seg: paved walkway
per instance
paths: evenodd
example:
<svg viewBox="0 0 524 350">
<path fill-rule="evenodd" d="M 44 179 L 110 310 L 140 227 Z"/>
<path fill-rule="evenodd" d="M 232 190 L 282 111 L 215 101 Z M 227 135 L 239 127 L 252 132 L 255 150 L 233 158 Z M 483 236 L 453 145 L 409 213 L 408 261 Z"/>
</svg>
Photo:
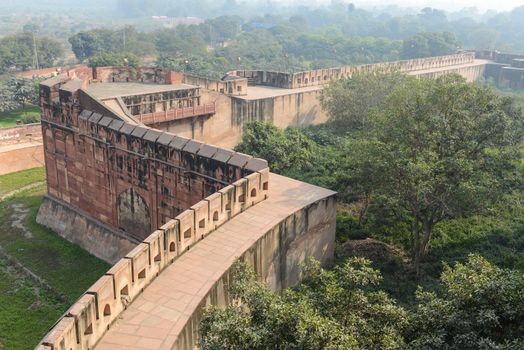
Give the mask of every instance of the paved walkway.
<svg viewBox="0 0 524 350">
<path fill-rule="evenodd" d="M 333 194 L 331 191 L 274 174 L 270 174 L 270 183 L 269 198 L 240 214 L 201 241 L 163 271 L 125 311 L 97 345 L 95 350 L 118 350 L 171 349 L 178 335 L 205 296 L 214 284 L 229 268 L 235 259 L 241 255 L 268 231 L 288 216 L 309 204 Z"/>
</svg>

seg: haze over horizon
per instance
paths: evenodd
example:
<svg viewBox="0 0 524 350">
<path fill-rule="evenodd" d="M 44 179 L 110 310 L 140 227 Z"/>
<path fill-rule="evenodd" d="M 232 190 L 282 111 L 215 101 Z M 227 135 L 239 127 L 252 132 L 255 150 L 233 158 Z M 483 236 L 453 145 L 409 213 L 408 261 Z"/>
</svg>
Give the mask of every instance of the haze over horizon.
<svg viewBox="0 0 524 350">
<path fill-rule="evenodd" d="M 382 7 L 394 5 L 407 8 L 420 9 L 426 7 L 431 7 L 444 10 L 453 11 L 459 10 L 464 8 L 475 7 L 480 11 L 492 10 L 503 11 L 509 11 L 516 7 L 523 6 L 524 2 L 519 0 L 500 0 L 496 2 L 489 1 L 469 0 L 387 0 L 350 0 L 342 2 L 353 3 L 359 7 L 365 8 Z M 305 2 L 308 4 L 324 5 L 329 4 L 332 0 L 311 0 Z M 288 2 L 297 5 L 304 3 L 304 1 L 298 0 L 276 0 L 276 2 Z"/>
</svg>

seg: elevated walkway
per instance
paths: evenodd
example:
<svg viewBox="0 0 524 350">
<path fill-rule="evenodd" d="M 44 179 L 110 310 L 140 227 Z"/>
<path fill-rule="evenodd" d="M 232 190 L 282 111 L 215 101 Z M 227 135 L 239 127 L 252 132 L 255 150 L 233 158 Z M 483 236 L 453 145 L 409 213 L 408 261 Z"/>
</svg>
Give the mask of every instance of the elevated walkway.
<svg viewBox="0 0 524 350">
<path fill-rule="evenodd" d="M 274 174 L 270 174 L 269 198 L 238 215 L 197 244 L 168 267 L 130 304 L 96 346 L 97 350 L 192 349 L 203 306 L 210 303 L 223 305 L 228 301 L 223 280 L 229 278 L 228 271 L 235 259 L 240 256 L 252 262 L 259 274 L 276 290 L 295 284 L 298 280 L 298 264 L 307 256 L 314 256 L 325 261 L 330 260 L 334 242 L 335 224 L 334 192 Z"/>
</svg>

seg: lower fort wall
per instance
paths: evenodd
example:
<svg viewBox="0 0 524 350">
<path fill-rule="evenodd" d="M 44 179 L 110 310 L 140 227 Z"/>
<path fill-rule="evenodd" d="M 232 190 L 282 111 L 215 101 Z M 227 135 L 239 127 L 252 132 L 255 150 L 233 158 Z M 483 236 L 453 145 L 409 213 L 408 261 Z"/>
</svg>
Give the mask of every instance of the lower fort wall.
<svg viewBox="0 0 524 350">
<path fill-rule="evenodd" d="M 0 175 L 2 175 L 33 168 L 44 166 L 44 153 L 42 143 L 23 143 L 21 144 L 13 144 L 5 146 L 0 146 Z"/>
<path fill-rule="evenodd" d="M 167 223 L 151 234 L 121 259 L 82 296 L 70 308 L 43 339 L 42 343 L 37 346 L 37 350 L 58 349 L 81 350 L 92 349 L 122 312 L 159 274 L 192 246 L 214 231 L 219 227 L 248 208 L 266 199 L 268 195 L 269 168 L 250 174 L 202 200 Z"/>
<path fill-rule="evenodd" d="M 294 286 L 302 279 L 300 267 L 307 257 L 315 257 L 324 265 L 333 262 L 333 256 L 336 225 L 336 201 L 334 197 L 328 197 L 311 204 L 290 215 L 275 226 L 270 228 L 243 252 L 239 258 L 252 266 L 257 274 L 273 291 L 278 292 L 286 288 Z M 173 349 L 180 350 L 192 350 L 198 346 L 198 331 L 203 312 L 208 305 L 216 305 L 224 308 L 233 301 L 229 296 L 227 288 L 233 278 L 230 266 L 213 284 L 207 292 L 203 294 L 200 302 L 185 319 L 176 336 Z"/>
<path fill-rule="evenodd" d="M 44 155 L 42 143 L 42 131 L 40 123 L 29 124 L 3 128 L 0 128 L 0 175 L 6 174 L 27 169 L 44 166 Z"/>
<path fill-rule="evenodd" d="M 123 257 L 137 245 L 140 241 L 134 239 L 124 233 L 106 225 L 95 219 L 70 206 L 66 203 L 50 196 L 45 196 L 43 202 L 40 206 L 36 220 L 40 224 L 46 226 L 64 238 L 76 244 L 100 259 L 113 264 Z"/>
</svg>

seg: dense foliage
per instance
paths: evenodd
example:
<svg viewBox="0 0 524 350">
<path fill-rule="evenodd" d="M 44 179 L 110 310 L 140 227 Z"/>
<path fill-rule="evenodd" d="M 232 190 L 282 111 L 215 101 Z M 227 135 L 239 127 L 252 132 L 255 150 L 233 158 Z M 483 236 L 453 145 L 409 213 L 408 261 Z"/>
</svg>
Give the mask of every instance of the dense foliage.
<svg viewBox="0 0 524 350">
<path fill-rule="evenodd" d="M 380 75 L 355 76 L 355 83 L 348 81 L 334 82 L 324 93 L 323 103 L 329 113 L 333 127 L 310 133 L 314 137 L 300 137 L 301 131 L 281 131 L 269 125 L 255 124 L 247 127 L 243 141 L 237 149 L 267 159 L 275 171 L 337 190 L 342 200 L 353 205 L 358 212 L 358 223 L 362 224 L 363 218 L 389 226 L 402 225 L 404 230 L 411 233 L 408 243 L 416 268 L 428 252 L 434 227 L 444 220 L 469 216 L 492 210 L 498 201 L 520 189 L 522 182 L 522 173 L 518 166 L 522 138 L 524 133 L 522 112 L 511 99 L 499 96 L 492 89 L 467 83 L 460 77 L 451 75 L 435 79 L 417 79 L 393 75 L 388 77 Z M 374 212 L 366 217 L 370 207 Z"/>
<path fill-rule="evenodd" d="M 253 270 L 246 264 L 238 261 L 233 265 L 232 282 L 229 286 L 230 295 L 235 302 L 224 310 L 217 307 L 208 308 L 200 325 L 201 344 L 202 350 L 234 349 L 302 349 L 306 350 L 333 349 L 441 349 L 460 350 L 493 349 L 520 349 L 524 344 L 524 273 L 498 268 L 479 256 L 472 255 L 465 264 L 456 264 L 453 268 L 447 265 L 440 279 L 441 293 L 418 291 L 418 304 L 413 311 L 405 310 L 379 289 L 380 273 L 371 267 L 369 261 L 361 258 L 352 258 L 330 270 L 320 268 L 318 261 L 310 260 L 304 267 L 305 280 L 298 288 L 285 290 L 281 296 L 273 293 L 262 283 L 257 281 Z"/>
<path fill-rule="evenodd" d="M 317 261 L 310 260 L 304 268 L 306 279 L 299 289 L 285 291 L 281 297 L 273 293 L 262 283 L 257 281 L 253 271 L 247 264 L 237 261 L 233 266 L 233 280 L 229 288 L 230 296 L 240 303 L 223 310 L 213 306 L 206 314 L 201 326 L 202 341 L 201 346 L 203 350 L 236 349 L 368 349 L 372 348 L 387 349 L 398 349 L 403 343 L 401 331 L 407 322 L 407 313 L 395 304 L 386 294 L 369 288 L 377 285 L 381 278 L 379 272 L 370 267 L 370 262 L 363 259 L 354 258 L 330 271 L 322 269 Z"/>
<path fill-rule="evenodd" d="M 52 39 L 38 36 L 34 33 L 30 32 L 21 33 L 7 36 L 0 39 L 0 73 L 4 73 L 8 71 L 20 70 L 24 70 L 32 68 L 36 68 L 35 55 L 35 50 L 39 65 L 42 68 L 53 66 L 57 60 L 61 58 L 63 54 L 62 46 L 56 41 Z"/>
<path fill-rule="evenodd" d="M 0 113 L 7 112 L 21 108 L 23 111 L 27 104 L 37 105 L 39 96 L 38 88 L 38 84 L 35 82 L 27 79 L 23 79 L 14 77 L 4 80 L 0 80 Z"/>
<path fill-rule="evenodd" d="M 498 268 L 479 256 L 471 256 L 465 264 L 458 264 L 452 268 L 446 264 L 440 280 L 443 292 L 427 292 L 421 289 L 417 292 L 418 304 L 416 311 L 411 317 L 407 334 L 410 349 L 453 349 L 460 350 L 495 349 L 515 350 L 524 348 L 524 274 L 520 272 Z"/>
<path fill-rule="evenodd" d="M 103 52 L 105 53 L 100 53 L 89 58 L 89 66 L 92 67 L 117 66 L 121 66 L 140 67 L 142 64 L 142 60 L 134 54 L 130 53 L 119 53 Z"/>
</svg>

